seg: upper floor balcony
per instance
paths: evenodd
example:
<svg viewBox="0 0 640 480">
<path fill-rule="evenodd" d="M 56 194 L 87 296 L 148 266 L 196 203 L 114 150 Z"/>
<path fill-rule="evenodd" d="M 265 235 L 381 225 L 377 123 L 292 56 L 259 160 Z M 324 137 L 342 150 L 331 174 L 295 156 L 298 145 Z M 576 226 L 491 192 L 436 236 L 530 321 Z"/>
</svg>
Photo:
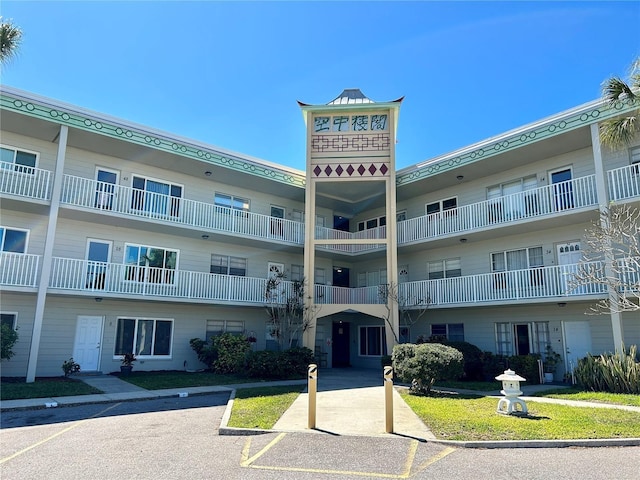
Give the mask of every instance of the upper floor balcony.
<svg viewBox="0 0 640 480">
<path fill-rule="evenodd" d="M 610 201 L 617 201 L 640 197 L 640 164 L 631 165 L 607 171 L 608 186 Z"/>
<path fill-rule="evenodd" d="M 527 190 L 521 192 L 414 218 L 398 223 L 398 245 L 409 244 L 437 239 L 445 236 L 510 225 L 518 222 L 529 221 L 551 216 L 561 212 L 570 212 L 597 205 L 596 183 L 595 174 L 563 182 Z"/>
<path fill-rule="evenodd" d="M 64 174 L 61 198 L 62 205 L 133 220 L 152 221 L 163 224 L 200 230 L 204 233 L 215 233 L 299 247 L 304 244 L 305 232 L 303 223 L 187 199 L 180 196 L 123 186 Z M 553 217 L 560 213 L 583 212 L 597 205 L 595 176 L 591 175 L 532 189 L 398 222 L 397 229 L 398 245 L 413 245 L 469 232 L 499 228 Z M 0 166 L 0 194 L 50 202 L 52 175 L 49 171 L 2 162 Z M 323 227 L 315 227 L 315 238 L 325 242 L 316 246 L 320 250 L 352 255 L 384 249 L 384 243 L 375 243 L 377 239 L 385 241 L 387 233 L 386 225 L 357 232 L 349 232 Z M 607 172 L 610 201 L 640 198 L 640 165 L 630 165 Z M 358 241 L 362 243 L 340 243 L 341 240 Z"/>
<path fill-rule="evenodd" d="M 49 291 L 98 297 L 138 298 L 203 302 L 214 302 L 261 306 L 266 303 L 267 279 L 123 264 L 109 263 L 54 257 L 49 282 Z M 409 309 L 487 305 L 515 302 L 546 302 L 575 297 L 606 294 L 606 288 L 599 283 L 572 289 L 571 282 L 572 276 L 579 268 L 577 264 L 535 268 L 402 283 L 398 287 L 398 302 L 402 308 Z M 14 287 L 36 287 L 40 258 L 34 255 L 3 253 L 0 257 L 0 285 Z M 384 286 L 354 288 L 314 285 L 314 295 L 316 304 L 354 305 L 359 304 L 381 304 L 385 303 Z M 293 282 L 281 281 L 277 295 L 270 298 L 289 298 L 294 290 Z M 631 281 L 640 281 L 640 272 L 623 269 L 621 275 L 632 276 Z"/>
<path fill-rule="evenodd" d="M 10 195 L 36 200 L 50 201 L 51 197 L 51 172 L 37 168 L 13 163 L 4 162 L 0 162 L 0 193 Z"/>
</svg>

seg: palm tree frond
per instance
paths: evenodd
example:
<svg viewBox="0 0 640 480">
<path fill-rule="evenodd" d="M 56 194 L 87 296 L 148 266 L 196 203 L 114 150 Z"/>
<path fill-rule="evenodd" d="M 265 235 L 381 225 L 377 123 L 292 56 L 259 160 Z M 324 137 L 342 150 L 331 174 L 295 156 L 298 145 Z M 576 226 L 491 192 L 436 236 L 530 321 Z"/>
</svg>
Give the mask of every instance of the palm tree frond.
<svg viewBox="0 0 640 480">
<path fill-rule="evenodd" d="M 618 77 L 612 77 L 604 82 L 602 89 L 604 98 L 609 102 L 613 102 L 614 103 L 620 100 L 630 99 L 634 99 L 636 96 L 632 89 L 625 81 Z"/>
<path fill-rule="evenodd" d="M 16 56 L 22 39 L 22 30 L 11 22 L 10 20 L 6 21 L 0 18 L 0 63 L 4 64 L 8 60 Z"/>
<path fill-rule="evenodd" d="M 617 118 L 605 121 L 600 124 L 600 138 L 602 143 L 612 148 L 617 148 L 629 144 L 634 138 L 638 130 L 637 116 L 626 116 L 628 117 Z"/>
</svg>

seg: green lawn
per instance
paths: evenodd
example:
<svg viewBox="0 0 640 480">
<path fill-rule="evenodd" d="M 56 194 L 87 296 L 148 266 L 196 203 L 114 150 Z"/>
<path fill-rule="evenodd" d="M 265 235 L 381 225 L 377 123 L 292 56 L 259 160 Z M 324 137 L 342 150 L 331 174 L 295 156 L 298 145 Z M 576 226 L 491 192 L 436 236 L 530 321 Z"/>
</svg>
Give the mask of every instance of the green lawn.
<svg viewBox="0 0 640 480">
<path fill-rule="evenodd" d="M 438 439 L 476 441 L 499 440 L 584 439 L 613 438 L 640 438 L 640 413 L 620 410 L 600 408 L 574 407 L 556 404 L 537 403 L 533 401 L 527 401 L 528 416 L 502 415 L 496 413 L 497 399 L 493 398 L 464 395 L 442 395 L 429 397 L 412 395 L 405 391 L 401 393 L 406 402 L 429 427 Z"/>
<path fill-rule="evenodd" d="M 61 377 L 52 377 L 48 378 L 36 378 L 36 382 L 26 384 L 24 379 L 11 379 L 3 378 L 0 384 L 0 400 L 9 400 L 31 398 L 40 398 L 94 394 L 103 392 L 81 381 L 73 379 Z"/>
<path fill-rule="evenodd" d="M 565 389 L 556 389 L 540 392 L 534 395 L 560 399 L 582 401 L 623 405 L 634 406 L 640 407 L 640 395 L 599 392 L 583 391 L 577 388 L 567 388 Z"/>
<path fill-rule="evenodd" d="M 296 386 L 262 387 L 255 388 L 243 389 L 237 390 L 230 419 L 228 423 L 228 427 L 269 429 L 273 427 L 278 420 L 294 401 L 305 387 L 305 385 L 300 385 Z"/>
</svg>

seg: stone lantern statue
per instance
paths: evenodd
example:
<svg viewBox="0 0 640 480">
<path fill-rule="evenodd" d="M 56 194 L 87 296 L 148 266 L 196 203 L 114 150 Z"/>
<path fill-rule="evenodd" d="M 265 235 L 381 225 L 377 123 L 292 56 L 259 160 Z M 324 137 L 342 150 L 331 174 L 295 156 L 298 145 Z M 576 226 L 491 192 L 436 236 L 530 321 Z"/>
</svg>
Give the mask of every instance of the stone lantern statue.
<svg viewBox="0 0 640 480">
<path fill-rule="evenodd" d="M 497 413 L 502 414 L 511 414 L 517 411 L 517 405 L 520 405 L 522 414 L 526 414 L 528 412 L 526 404 L 522 399 L 517 397 L 523 393 L 520 390 L 520 381 L 526 381 L 526 379 L 518 375 L 512 370 L 509 369 L 504 371 L 504 373 L 496 377 L 496 380 L 502 381 L 503 389 L 499 392 L 505 396 L 499 400 L 497 408 Z"/>
</svg>

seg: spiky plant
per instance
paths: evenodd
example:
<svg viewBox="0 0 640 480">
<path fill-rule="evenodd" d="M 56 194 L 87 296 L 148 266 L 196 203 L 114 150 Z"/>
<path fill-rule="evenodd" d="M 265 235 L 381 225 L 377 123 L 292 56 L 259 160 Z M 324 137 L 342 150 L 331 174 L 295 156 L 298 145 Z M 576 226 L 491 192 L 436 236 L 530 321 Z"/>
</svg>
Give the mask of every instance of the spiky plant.
<svg viewBox="0 0 640 480">
<path fill-rule="evenodd" d="M 600 139 L 603 144 L 615 149 L 629 144 L 640 130 L 640 107 L 639 107 L 629 114 L 624 116 L 615 118 L 602 122 L 600 126 Z M 621 101 L 628 101 L 635 102 L 640 106 L 640 57 L 638 57 L 631 65 L 628 83 L 619 77 L 615 76 L 610 78 L 603 83 L 602 90 L 603 98 L 609 103 L 613 105 Z"/>
<path fill-rule="evenodd" d="M 5 20 L 0 17 L 0 64 L 4 64 L 17 55 L 18 49 L 21 43 L 22 37 L 22 30 L 10 20 Z"/>
</svg>

